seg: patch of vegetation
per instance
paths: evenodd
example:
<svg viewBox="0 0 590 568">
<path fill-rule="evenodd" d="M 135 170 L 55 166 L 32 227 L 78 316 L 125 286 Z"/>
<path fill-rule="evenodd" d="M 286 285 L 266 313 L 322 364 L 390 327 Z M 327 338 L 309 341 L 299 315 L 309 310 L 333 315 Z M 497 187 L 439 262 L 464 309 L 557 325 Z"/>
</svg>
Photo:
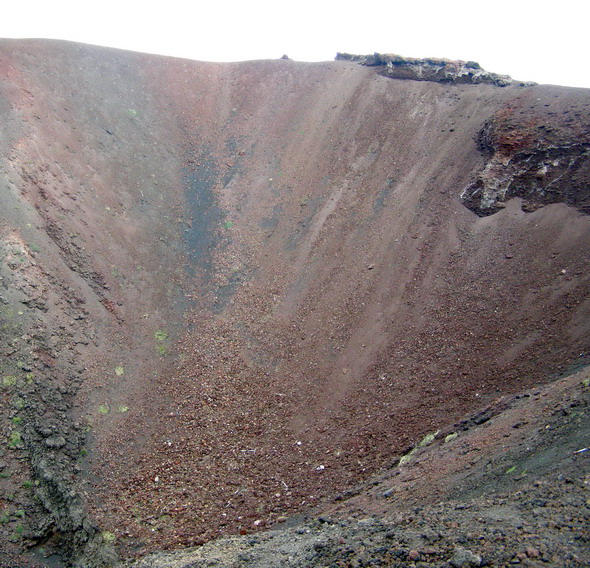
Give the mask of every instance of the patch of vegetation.
<svg viewBox="0 0 590 568">
<path fill-rule="evenodd" d="M 158 351 L 159 355 L 163 356 L 167 354 L 166 353 L 167 351 L 165 346 L 161 344 L 160 344 L 156 346 L 156 350 Z"/>
<path fill-rule="evenodd" d="M 417 447 L 419 448 L 424 447 L 431 444 L 439 433 L 439 431 L 436 431 L 436 432 L 428 434 L 421 440 Z"/>
<path fill-rule="evenodd" d="M 14 534 L 9 537 L 10 542 L 18 542 L 23 537 L 24 529 L 23 525 L 19 523 L 15 528 L 14 530 Z"/>
<path fill-rule="evenodd" d="M 29 245 L 29 249 L 33 252 L 40 252 L 41 250 L 41 248 L 37 245 L 33 243 Z"/>
<path fill-rule="evenodd" d="M 156 340 L 159 341 L 163 341 L 167 339 L 168 337 L 168 333 L 164 330 L 157 330 L 154 334 Z"/>
<path fill-rule="evenodd" d="M 436 432 L 428 434 L 409 452 L 400 458 L 398 465 L 401 466 L 406 465 L 411 459 L 414 454 L 421 448 L 431 444 L 439 433 L 437 430 Z"/>
<path fill-rule="evenodd" d="M 516 470 L 516 466 L 514 466 L 510 467 L 508 470 L 507 469 L 505 473 L 508 474 L 512 473 Z"/>
<path fill-rule="evenodd" d="M 132 108 L 128 109 L 128 114 L 130 118 L 135 118 L 139 115 L 138 114 L 137 110 L 136 110 Z"/>
<path fill-rule="evenodd" d="M 117 409 L 117 412 L 122 413 L 128 412 L 129 411 L 129 407 L 125 405 L 119 405 Z"/>
<path fill-rule="evenodd" d="M 25 403 L 23 399 L 19 397 L 18 397 L 13 400 L 13 405 L 17 410 L 21 410 L 25 407 Z"/>
<path fill-rule="evenodd" d="M 16 377 L 12 375 L 7 375 L 9 376 L 4 376 L 2 381 L 2 385 L 7 388 L 16 385 L 17 379 Z"/>
<path fill-rule="evenodd" d="M 21 446 L 22 444 L 22 437 L 19 431 L 14 431 L 10 434 L 9 438 L 8 447 L 11 448 L 17 448 Z"/>
<path fill-rule="evenodd" d="M 234 223 L 231 221 L 226 221 L 224 224 L 224 228 L 227 229 L 229 229 L 233 227 Z"/>
<path fill-rule="evenodd" d="M 113 544 L 116 539 L 116 535 L 113 533 L 109 531 L 104 531 L 100 534 L 103 540 L 106 544 Z"/>
<path fill-rule="evenodd" d="M 11 518 L 11 517 L 10 513 L 8 509 L 6 509 L 0 513 L 0 524 L 5 524 L 9 522 Z"/>
<path fill-rule="evenodd" d="M 401 457 L 398 464 L 400 467 L 407 464 L 410 460 L 412 456 L 416 449 L 415 448 L 406 454 Z"/>
<path fill-rule="evenodd" d="M 34 485 L 34 482 L 29 480 L 23 482 L 23 488 L 27 489 L 31 489 Z"/>
<path fill-rule="evenodd" d="M 22 423 L 22 417 L 18 416 L 14 416 L 11 421 L 13 425 L 18 425 Z"/>
<path fill-rule="evenodd" d="M 119 366 L 115 367 L 115 374 L 118 376 L 123 376 L 125 372 L 125 371 L 123 366 Z"/>
<path fill-rule="evenodd" d="M 98 408 L 98 412 L 103 415 L 104 415 L 108 414 L 110 410 L 108 405 L 104 404 L 100 404 Z"/>
</svg>

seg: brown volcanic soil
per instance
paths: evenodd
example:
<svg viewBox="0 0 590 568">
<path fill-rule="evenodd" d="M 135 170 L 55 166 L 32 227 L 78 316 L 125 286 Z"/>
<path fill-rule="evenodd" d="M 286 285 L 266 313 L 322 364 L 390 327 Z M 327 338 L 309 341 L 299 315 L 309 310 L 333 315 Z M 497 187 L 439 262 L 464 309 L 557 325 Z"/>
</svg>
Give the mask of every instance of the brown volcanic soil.
<svg viewBox="0 0 590 568">
<path fill-rule="evenodd" d="M 119 555 L 138 556 L 154 550 L 201 543 L 225 534 L 250 533 L 311 508 L 386 468 L 428 432 L 447 428 L 498 398 L 553 380 L 563 371 L 587 363 L 590 340 L 589 216 L 561 202 L 524 213 L 516 197 L 496 214 L 480 219 L 458 200 L 487 163 L 476 142 L 484 123 L 510 109 L 513 130 L 538 125 L 558 128 L 575 108 L 578 140 L 587 144 L 589 91 L 544 86 L 447 85 L 389 79 L 349 62 L 305 64 L 282 60 L 231 64 L 198 63 L 58 42 L 6 41 L 0 43 L 2 146 L 0 226 L 4 258 L 3 376 L 16 377 L 3 385 L 3 432 L 23 437 L 0 456 L 10 474 L 3 479 L 5 558 L 8 567 L 24 542 L 59 548 L 71 559 L 114 537 Z M 44 515 L 44 510 L 65 503 L 68 515 Z M 16 565 L 36 565 L 29 554 Z"/>
<path fill-rule="evenodd" d="M 306 518 L 291 519 L 279 528 L 253 536 L 221 538 L 198 548 L 168 553 L 156 553 L 130 565 L 139 568 L 195 568 L 203 566 L 259 567 L 384 566 L 423 566 L 446 568 L 450 566 L 587 566 L 589 557 L 588 547 L 590 514 L 588 462 L 587 451 L 580 451 L 589 434 L 588 412 L 590 399 L 589 374 L 588 369 L 550 385 L 517 395 L 502 397 L 486 408 L 458 424 L 455 431 L 440 432 L 431 441 L 407 457 L 405 463 L 395 466 L 336 497 L 333 505 L 324 505 Z"/>
</svg>

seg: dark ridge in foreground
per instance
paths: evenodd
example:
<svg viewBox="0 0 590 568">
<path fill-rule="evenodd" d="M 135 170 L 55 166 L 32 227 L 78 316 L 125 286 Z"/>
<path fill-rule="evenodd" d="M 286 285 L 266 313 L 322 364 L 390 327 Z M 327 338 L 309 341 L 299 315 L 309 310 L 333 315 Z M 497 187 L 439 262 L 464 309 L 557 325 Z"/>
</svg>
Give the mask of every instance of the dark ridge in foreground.
<svg viewBox="0 0 590 568">
<path fill-rule="evenodd" d="M 589 198 L 590 90 L 515 83 L 484 72 L 475 64 L 378 56 L 358 62 L 299 63 L 286 59 L 225 64 L 188 61 L 58 41 L 1 40 L 0 55 L 0 566 L 8 568 L 142 566 L 307 566 L 422 565 L 433 566 L 587 566 L 588 468 L 588 364 L 590 357 L 590 221 Z"/>
</svg>

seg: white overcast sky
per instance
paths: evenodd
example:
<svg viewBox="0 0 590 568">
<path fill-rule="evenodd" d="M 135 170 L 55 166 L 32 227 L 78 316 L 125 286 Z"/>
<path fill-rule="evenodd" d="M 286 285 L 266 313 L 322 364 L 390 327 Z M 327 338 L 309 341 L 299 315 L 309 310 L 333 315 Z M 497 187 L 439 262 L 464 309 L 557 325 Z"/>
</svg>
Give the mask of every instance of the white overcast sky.
<svg viewBox="0 0 590 568">
<path fill-rule="evenodd" d="M 65 0 L 3 0 L 0 22 L 0 38 L 54 38 L 206 61 L 234 61 L 278 58 L 285 54 L 298 61 L 332 61 L 337 51 L 362 54 L 377 52 L 398 54 L 413 57 L 429 56 L 478 61 L 486 70 L 510 75 L 515 79 L 590 88 L 590 18 L 590 0 L 535 1 L 525 0 L 438 0 L 368 1 L 298 0 L 289 2 L 258 0 L 153 1 L 103 0 L 92 2 Z"/>
</svg>

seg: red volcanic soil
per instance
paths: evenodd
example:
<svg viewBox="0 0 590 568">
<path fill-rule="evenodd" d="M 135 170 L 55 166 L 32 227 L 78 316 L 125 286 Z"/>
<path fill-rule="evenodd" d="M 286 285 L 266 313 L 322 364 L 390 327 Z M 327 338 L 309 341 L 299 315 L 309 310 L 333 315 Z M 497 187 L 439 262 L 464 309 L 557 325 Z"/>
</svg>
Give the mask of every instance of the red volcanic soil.
<svg viewBox="0 0 590 568">
<path fill-rule="evenodd" d="M 502 185 L 502 164 L 527 163 L 521 151 L 553 144 L 547 129 L 560 132 L 559 147 L 575 142 L 582 150 L 574 166 L 559 165 L 559 174 L 586 188 L 589 91 L 547 86 L 450 85 L 387 78 L 352 62 L 300 63 L 286 60 L 225 64 L 200 63 L 59 42 L 7 41 L 0 42 L 1 192 L 0 239 L 4 261 L 2 272 L 3 378 L 1 427 L 11 444 L 0 457 L 10 475 L 1 479 L 0 516 L 4 510 L 5 559 L 17 557 L 25 544 L 37 546 L 19 561 L 32 566 L 56 548 L 67 562 L 110 544 L 123 557 L 202 543 L 226 534 L 248 534 L 315 507 L 388 467 L 429 432 L 446 429 L 498 399 L 548 382 L 587 363 L 590 340 L 590 219 L 576 198 L 534 199 L 535 207 L 520 207 L 532 194 L 510 190 L 493 215 L 480 217 L 461 203 L 461 193 L 482 174 Z M 511 178 L 531 180 L 535 172 L 511 171 Z M 482 127 L 496 138 L 482 148 Z M 484 170 L 495 146 L 494 167 Z"/>
</svg>

